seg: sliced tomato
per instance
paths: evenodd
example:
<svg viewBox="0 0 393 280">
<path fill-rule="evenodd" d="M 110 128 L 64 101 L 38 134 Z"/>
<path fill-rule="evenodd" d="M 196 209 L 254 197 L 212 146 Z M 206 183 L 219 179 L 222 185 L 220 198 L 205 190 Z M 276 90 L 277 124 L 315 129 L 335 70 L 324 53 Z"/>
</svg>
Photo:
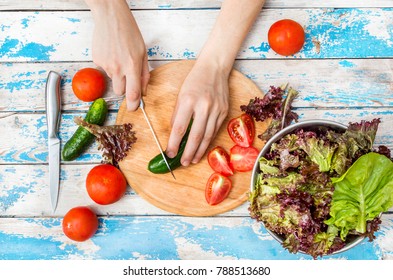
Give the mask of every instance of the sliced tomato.
<svg viewBox="0 0 393 280">
<path fill-rule="evenodd" d="M 258 149 L 252 146 L 250 147 L 243 147 L 236 145 L 231 148 L 230 153 L 230 165 L 234 171 L 244 172 L 252 170 L 254 164 L 258 157 L 259 153 Z"/>
<path fill-rule="evenodd" d="M 233 175 L 233 171 L 230 166 L 229 163 L 230 158 L 228 153 L 226 152 L 224 148 L 218 146 L 209 151 L 207 158 L 209 164 L 214 171 L 219 173 L 225 176 L 229 176 Z"/>
<path fill-rule="evenodd" d="M 206 185 L 205 192 L 205 197 L 208 204 L 213 205 L 219 204 L 221 202 L 227 197 L 232 187 L 232 183 L 230 179 L 216 172 L 209 177 L 209 178 Z"/>
<path fill-rule="evenodd" d="M 253 118 L 251 117 L 247 114 L 243 114 L 240 116 L 232 119 L 228 122 L 227 129 L 228 133 L 230 137 L 234 142 L 237 145 L 244 147 L 248 147 L 252 145 L 254 139 L 255 133 L 255 126 Z"/>
</svg>

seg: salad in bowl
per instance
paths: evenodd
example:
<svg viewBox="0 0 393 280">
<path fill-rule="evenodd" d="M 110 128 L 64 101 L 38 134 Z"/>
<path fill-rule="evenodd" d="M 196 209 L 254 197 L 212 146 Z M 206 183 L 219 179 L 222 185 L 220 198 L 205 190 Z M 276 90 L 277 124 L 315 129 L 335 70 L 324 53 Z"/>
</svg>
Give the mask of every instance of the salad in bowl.
<svg viewBox="0 0 393 280">
<path fill-rule="evenodd" d="M 286 127 L 271 137 L 259 154 L 252 173 L 249 211 L 251 217 L 263 223 L 268 232 L 288 250 L 293 253 L 302 252 L 316 258 L 320 256 L 338 253 L 353 247 L 367 237 L 373 240 L 381 222 L 381 214 L 393 206 L 393 164 L 389 149 L 385 146 L 374 147 L 374 142 L 380 119 L 345 125 L 331 121 L 321 120 L 303 121 Z"/>
</svg>

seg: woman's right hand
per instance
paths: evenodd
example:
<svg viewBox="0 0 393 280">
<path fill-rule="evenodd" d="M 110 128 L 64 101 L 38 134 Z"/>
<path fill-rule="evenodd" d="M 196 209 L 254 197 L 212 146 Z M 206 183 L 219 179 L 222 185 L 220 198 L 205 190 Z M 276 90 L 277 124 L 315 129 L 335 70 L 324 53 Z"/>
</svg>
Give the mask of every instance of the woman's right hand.
<svg viewBox="0 0 393 280">
<path fill-rule="evenodd" d="M 102 0 L 86 0 L 93 14 L 95 25 L 93 36 L 93 42 L 92 53 L 94 63 L 102 68 L 112 80 L 113 89 L 116 95 L 121 95 L 126 94 L 126 99 L 127 109 L 133 111 L 139 107 L 140 99 L 142 94 L 146 89 L 150 75 L 148 65 L 148 60 L 146 48 L 144 41 L 138 26 L 125 0 L 110 1 Z"/>
</svg>

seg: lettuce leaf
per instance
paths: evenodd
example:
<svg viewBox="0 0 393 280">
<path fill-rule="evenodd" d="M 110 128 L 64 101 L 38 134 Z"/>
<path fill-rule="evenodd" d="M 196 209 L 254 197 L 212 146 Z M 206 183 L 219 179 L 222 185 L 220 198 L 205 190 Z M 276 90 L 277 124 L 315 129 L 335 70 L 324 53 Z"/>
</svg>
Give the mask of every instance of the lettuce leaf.
<svg viewBox="0 0 393 280">
<path fill-rule="evenodd" d="M 381 213 L 386 211 L 393 206 L 393 162 L 385 156 L 372 152 L 360 157 L 340 178 L 331 178 L 335 188 L 332 199 L 330 211 L 331 218 L 324 222 L 328 225 L 335 225 L 340 231 L 340 236 L 343 241 L 351 230 L 362 234 L 367 231 L 367 221 L 371 221 Z"/>
<path fill-rule="evenodd" d="M 264 121 L 270 118 L 272 119 L 265 132 L 258 136 L 261 140 L 266 141 L 279 131 L 290 124 L 293 121 L 297 121 L 298 116 L 292 109 L 292 104 L 295 98 L 298 96 L 299 92 L 292 88 L 288 89 L 286 98 L 283 97 L 286 92 L 286 86 L 278 87 L 271 86 L 269 90 L 262 98 L 256 97 L 250 100 L 247 105 L 241 105 L 240 109 L 247 114 L 255 119 L 255 121 Z"/>
</svg>

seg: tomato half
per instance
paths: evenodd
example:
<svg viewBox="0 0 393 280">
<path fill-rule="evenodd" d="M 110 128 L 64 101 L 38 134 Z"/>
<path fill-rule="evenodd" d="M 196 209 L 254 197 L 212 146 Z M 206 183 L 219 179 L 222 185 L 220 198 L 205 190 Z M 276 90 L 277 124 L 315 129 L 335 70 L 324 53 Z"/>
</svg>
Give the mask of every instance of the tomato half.
<svg viewBox="0 0 393 280">
<path fill-rule="evenodd" d="M 230 164 L 231 168 L 235 171 L 244 172 L 252 170 L 254 164 L 258 157 L 259 153 L 258 149 L 252 146 L 250 147 L 243 147 L 236 145 L 231 148 L 230 153 Z"/>
<path fill-rule="evenodd" d="M 106 80 L 104 74 L 100 70 L 93 68 L 83 68 L 76 72 L 72 80 L 72 88 L 74 93 L 77 98 L 83 101 L 88 102 L 93 101 L 103 96 L 106 89 Z"/>
<path fill-rule="evenodd" d="M 237 145 L 244 147 L 248 147 L 252 145 L 254 139 L 255 133 L 255 126 L 253 118 L 251 117 L 247 114 L 243 114 L 240 116 L 232 119 L 228 122 L 227 129 L 228 133 L 230 137 L 234 142 Z"/>
<path fill-rule="evenodd" d="M 209 164 L 214 171 L 219 173 L 225 176 L 229 176 L 233 175 L 233 171 L 230 166 L 229 164 L 229 160 L 230 158 L 228 153 L 222 147 L 218 146 L 209 151 L 207 158 Z"/>
<path fill-rule="evenodd" d="M 300 24 L 293 20 L 288 19 L 284 19 L 276 22 L 271 26 L 268 32 L 268 42 L 270 46 L 276 53 L 281 55 L 286 56 L 292 55 L 300 51 L 304 44 L 305 40 L 305 33 L 303 28 Z"/>
<path fill-rule="evenodd" d="M 96 215 L 90 208 L 83 206 L 78 206 L 80 207 L 75 207 L 68 211 L 63 218 L 62 227 L 64 234 L 69 238 L 75 241 L 79 241 L 80 242 L 85 241 L 92 237 L 96 232 L 98 228 L 98 219 Z"/>
<path fill-rule="evenodd" d="M 112 165 L 108 164 L 101 164 L 92 168 L 88 174 L 86 180 L 86 189 L 91 199 L 97 203 L 103 205 L 111 204 L 119 200 L 125 194 L 127 186 L 126 180 L 122 172 L 117 168 Z"/>
<path fill-rule="evenodd" d="M 218 173 L 213 173 L 209 178 L 206 185 L 205 192 L 205 196 L 207 203 L 211 205 L 215 205 L 221 203 L 229 194 L 232 187 L 232 183 L 230 179 Z"/>
</svg>

